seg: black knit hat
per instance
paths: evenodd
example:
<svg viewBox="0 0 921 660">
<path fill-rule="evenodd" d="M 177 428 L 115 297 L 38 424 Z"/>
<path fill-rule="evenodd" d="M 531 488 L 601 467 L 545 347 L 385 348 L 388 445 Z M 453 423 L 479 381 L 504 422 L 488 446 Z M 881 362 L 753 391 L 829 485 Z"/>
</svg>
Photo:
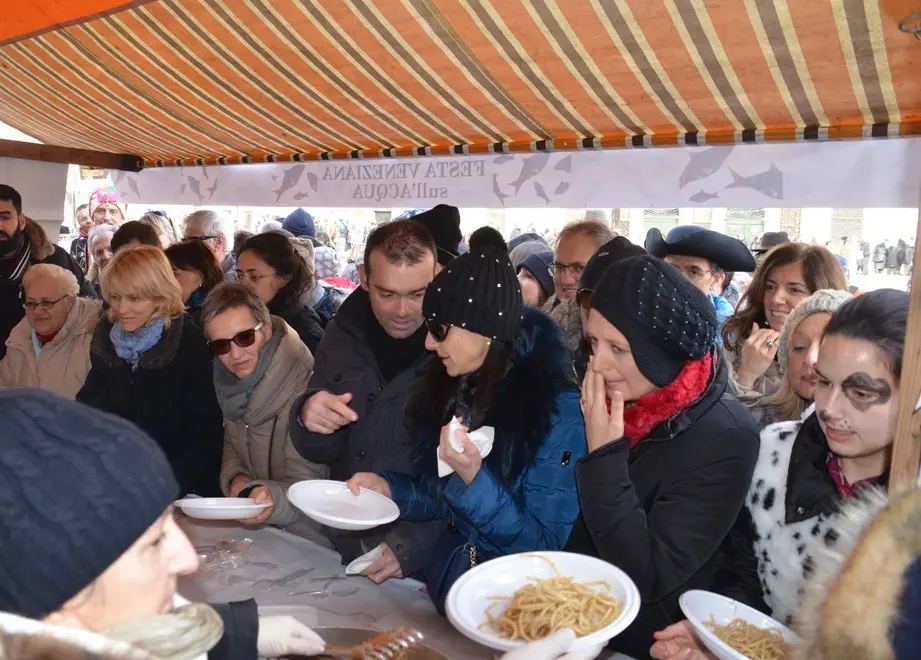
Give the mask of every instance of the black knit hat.
<svg viewBox="0 0 921 660">
<path fill-rule="evenodd" d="M 553 295 L 555 288 L 552 275 L 550 272 L 550 267 L 553 262 L 554 255 L 552 251 L 548 250 L 543 252 L 529 255 L 518 266 L 517 271 L 524 269 L 530 273 L 538 283 L 546 296 L 549 297 Z"/>
<path fill-rule="evenodd" d="M 594 290 L 605 272 L 614 262 L 636 256 L 646 254 L 646 250 L 639 246 L 634 244 L 622 236 L 617 236 L 601 246 L 589 260 L 580 278 L 579 289 Z"/>
<path fill-rule="evenodd" d="M 0 552 L 0 610 L 39 619 L 59 609 L 112 565 L 166 510 L 180 490 L 164 454 L 154 442 L 131 423 L 37 389 L 0 391 Z"/>
<path fill-rule="evenodd" d="M 678 377 L 687 361 L 700 359 L 713 349 L 718 327 L 713 305 L 708 297 L 694 286 L 674 267 L 659 259 L 646 255 L 642 255 L 615 262 L 606 270 L 590 299 L 590 305 L 626 337 L 638 369 L 650 382 L 659 387 L 667 386 Z"/>
<path fill-rule="evenodd" d="M 457 207 L 443 204 L 439 204 L 431 209 L 415 215 L 411 218 L 426 227 L 436 243 L 438 263 L 443 266 L 452 261 L 459 255 L 459 245 L 463 238 L 460 228 L 460 213 Z"/>
<path fill-rule="evenodd" d="M 438 274 L 426 290 L 423 302 L 423 315 L 427 322 L 450 326 L 457 326 L 498 341 L 511 342 L 516 338 L 520 328 L 523 311 L 523 304 L 520 286 L 507 254 L 489 246 L 479 249 L 474 249 L 451 262 Z"/>
</svg>

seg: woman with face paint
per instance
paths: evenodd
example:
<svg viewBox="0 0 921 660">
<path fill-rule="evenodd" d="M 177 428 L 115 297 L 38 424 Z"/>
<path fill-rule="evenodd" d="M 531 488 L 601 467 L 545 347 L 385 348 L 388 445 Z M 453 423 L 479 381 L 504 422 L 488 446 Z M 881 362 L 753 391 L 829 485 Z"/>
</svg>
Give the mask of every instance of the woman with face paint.
<svg viewBox="0 0 921 660">
<path fill-rule="evenodd" d="M 884 288 L 845 302 L 832 316 L 823 334 L 816 365 L 815 412 L 804 420 L 774 424 L 762 431 L 760 455 L 746 503 L 736 527 L 740 538 L 746 536 L 754 540 L 726 573 L 720 592 L 754 606 L 788 624 L 807 611 L 800 609 L 804 588 L 818 557 L 836 549 L 842 535 L 835 514 L 842 502 L 869 485 L 885 485 L 898 415 L 899 388 L 908 312 L 908 294 Z M 659 659 L 706 657 L 686 621 L 659 632 L 650 654 Z"/>
<path fill-rule="evenodd" d="M 821 290 L 799 303 L 785 322 L 778 341 L 777 361 L 783 376 L 780 389 L 776 394 L 762 397 L 750 409 L 762 428 L 783 421 L 799 421 L 814 399 L 817 377 L 815 370 L 821 340 L 825 329 L 833 313 L 843 304 L 853 297 L 845 291 Z"/>
<path fill-rule="evenodd" d="M 842 268 L 832 253 L 823 247 L 798 243 L 786 243 L 772 249 L 756 269 L 751 283 L 737 308 L 737 312 L 725 322 L 722 332 L 724 345 L 730 357 L 732 369 L 730 391 L 740 399 L 750 405 L 763 396 L 776 394 L 781 387 L 782 372 L 777 359 L 780 335 L 787 317 L 799 303 L 818 290 L 827 289 L 847 291 L 847 284 Z"/>
</svg>

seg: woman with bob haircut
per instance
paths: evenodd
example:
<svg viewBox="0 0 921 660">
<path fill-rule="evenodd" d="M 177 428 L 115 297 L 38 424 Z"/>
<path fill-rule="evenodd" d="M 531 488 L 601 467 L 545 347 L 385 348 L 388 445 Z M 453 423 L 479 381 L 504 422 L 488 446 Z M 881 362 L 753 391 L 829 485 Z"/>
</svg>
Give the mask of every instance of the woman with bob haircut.
<svg viewBox="0 0 921 660">
<path fill-rule="evenodd" d="M 119 251 L 102 274 L 102 293 L 109 306 L 108 316 L 96 327 L 90 350 L 91 367 L 86 382 L 77 395 L 77 400 L 134 422 L 160 445 L 174 470 L 183 495 L 192 492 L 202 495 L 217 494 L 223 437 L 222 415 L 216 399 L 212 378 L 212 357 L 201 330 L 185 310 L 181 289 L 162 250 L 147 245 Z"/>
<path fill-rule="evenodd" d="M 172 266 L 174 274 L 182 290 L 182 298 L 185 302 L 187 312 L 201 327 L 201 316 L 205 301 L 209 293 L 224 281 L 224 275 L 216 258 L 211 250 L 200 241 L 173 244 L 166 249 L 165 253 Z"/>
<path fill-rule="evenodd" d="M 772 249 L 757 267 L 750 285 L 737 307 L 738 311 L 725 322 L 722 332 L 724 345 L 731 362 L 730 392 L 749 405 L 766 395 L 773 395 L 780 389 L 782 373 L 776 357 L 780 346 L 780 336 L 784 323 L 797 304 L 817 291 L 824 289 L 847 291 L 847 281 L 840 265 L 834 255 L 824 247 L 799 243 L 785 243 Z"/>
</svg>

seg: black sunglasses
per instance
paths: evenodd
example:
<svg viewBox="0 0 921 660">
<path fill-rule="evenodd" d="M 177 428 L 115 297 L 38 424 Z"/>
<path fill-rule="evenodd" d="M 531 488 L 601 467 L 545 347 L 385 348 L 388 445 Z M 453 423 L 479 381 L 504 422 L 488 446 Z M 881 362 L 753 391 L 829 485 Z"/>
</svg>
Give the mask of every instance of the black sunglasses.
<svg viewBox="0 0 921 660">
<path fill-rule="evenodd" d="M 256 332 L 262 328 L 263 324 L 261 323 L 251 329 L 245 330 L 238 333 L 231 338 L 227 339 L 218 339 L 207 342 L 216 356 L 226 355 L 231 349 L 231 342 L 241 348 L 246 348 L 254 344 L 256 336 Z"/>
<path fill-rule="evenodd" d="M 218 238 L 218 235 L 206 235 L 202 236 L 186 236 L 182 238 L 182 243 L 197 242 L 202 242 Z"/>
<path fill-rule="evenodd" d="M 431 320 L 426 319 L 425 323 L 428 331 L 437 342 L 444 342 L 451 327 Z"/>
</svg>

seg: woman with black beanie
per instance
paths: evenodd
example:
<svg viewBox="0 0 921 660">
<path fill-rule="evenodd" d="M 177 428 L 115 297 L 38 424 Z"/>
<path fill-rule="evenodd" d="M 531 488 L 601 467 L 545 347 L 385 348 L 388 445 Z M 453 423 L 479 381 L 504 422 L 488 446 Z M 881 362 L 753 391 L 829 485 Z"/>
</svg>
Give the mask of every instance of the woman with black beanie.
<svg viewBox="0 0 921 660">
<path fill-rule="evenodd" d="M 582 513 L 565 549 L 600 557 L 624 570 L 639 588 L 642 604 L 637 620 L 611 644 L 613 648 L 636 658 L 648 657 L 655 631 L 681 618 L 677 597 L 689 589 L 710 589 L 727 556 L 728 537 L 748 491 L 759 448 L 758 431 L 754 420 L 739 402 L 726 395 L 728 370 L 714 346 L 718 326 L 710 300 L 668 263 L 649 256 L 636 256 L 611 264 L 591 294 L 586 332 L 592 354 L 581 393 L 589 454 L 575 467 Z"/>
<path fill-rule="evenodd" d="M 519 284 L 501 239 L 471 241 L 471 251 L 449 263 L 426 289 L 422 310 L 429 331 L 425 348 L 434 353 L 420 378 L 406 411 L 406 424 L 418 442 L 415 474 L 359 473 L 348 482 L 355 493 L 360 485 L 388 495 L 399 505 L 402 519 L 415 521 L 444 520 L 452 524 L 433 549 L 426 574 L 429 595 L 442 613 L 445 595 L 456 579 L 478 562 L 517 552 L 561 549 L 578 514 L 574 466 L 585 452 L 584 429 L 568 355 L 558 328 L 543 312 L 523 305 Z M 484 458 L 467 433 L 489 427 L 495 430 L 491 452 Z M 439 458 L 453 474 L 439 479 Z M 452 433 L 453 418 L 459 419 L 462 428 Z"/>
</svg>

